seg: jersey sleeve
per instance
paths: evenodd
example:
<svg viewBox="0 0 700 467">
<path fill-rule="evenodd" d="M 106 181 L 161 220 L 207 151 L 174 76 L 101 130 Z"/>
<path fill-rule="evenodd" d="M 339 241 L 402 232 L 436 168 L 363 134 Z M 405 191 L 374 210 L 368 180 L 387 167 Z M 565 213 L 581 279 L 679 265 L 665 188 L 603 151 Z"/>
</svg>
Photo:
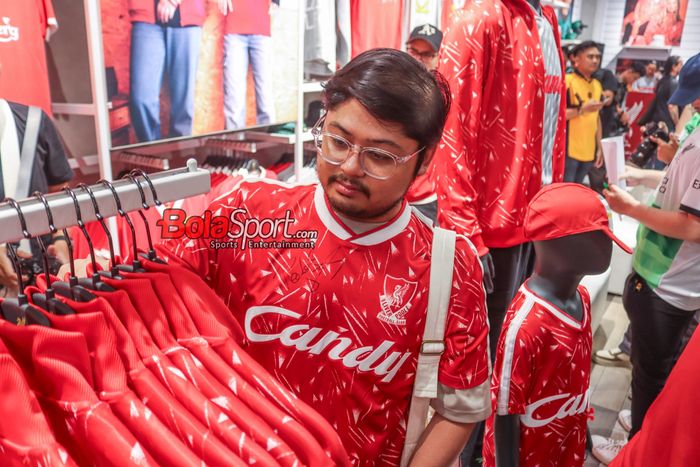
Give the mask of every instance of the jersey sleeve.
<svg viewBox="0 0 700 467">
<path fill-rule="evenodd" d="M 524 414 L 532 380 L 532 376 L 536 369 L 534 358 L 532 339 L 526 332 L 519 328 L 504 327 L 502 336 L 499 343 L 494 371 L 495 375 L 493 381 L 499 383 L 493 385 L 492 389 L 496 395 L 496 414 L 502 416 L 516 414 Z"/>
<path fill-rule="evenodd" d="M 67 156 L 64 147 L 57 131 L 50 117 L 42 110 L 40 130 L 37 145 L 37 150 L 40 156 L 44 158 L 44 168 L 48 185 L 58 185 L 69 181 L 73 178 L 74 174 L 69 164 Z"/>
<path fill-rule="evenodd" d="M 219 263 L 219 252 L 224 250 L 228 254 L 236 254 L 238 249 L 219 250 L 211 247 L 212 238 L 202 237 L 192 239 L 179 230 L 183 220 L 188 217 L 186 212 L 180 209 L 165 210 L 162 221 L 158 221 L 161 237 L 165 240 L 160 244 L 155 246 L 157 253 L 169 263 L 184 267 L 199 275 L 211 286 L 214 282 Z M 207 209 L 213 216 L 229 216 L 234 209 L 242 206 L 244 202 L 242 193 L 238 184 L 232 191 L 219 197 L 210 204 Z"/>
<path fill-rule="evenodd" d="M 442 139 L 436 150 L 434 161 L 439 211 L 438 219 L 441 226 L 466 236 L 475 244 L 480 256 L 489 252 L 481 236 L 482 230 L 478 220 L 479 193 L 474 187 L 473 180 L 477 177 L 486 158 L 477 145 L 482 111 L 483 99 L 485 83 L 488 79 L 491 59 L 496 56 L 491 52 L 497 41 L 495 30 L 498 20 L 496 11 L 490 11 L 491 15 L 484 15 L 484 7 L 475 2 L 469 2 L 453 25 L 446 31 L 440 57 L 438 70 L 447 80 L 451 89 L 452 103 L 444 129 Z"/>
<path fill-rule="evenodd" d="M 463 237 L 459 236 L 457 242 L 452 290 L 445 330 L 445 351 L 441 357 L 438 378 L 439 382 L 451 388 L 460 390 L 474 388 L 488 380 L 490 368 L 488 350 L 488 324 L 485 301 L 485 294 L 482 284 L 482 267 L 474 247 Z"/>
<path fill-rule="evenodd" d="M 688 186 L 686 191 L 681 200 L 680 207 L 681 210 L 697 217 L 700 222 L 700 163 L 696 163 L 695 172 L 691 178 L 690 182 L 690 186 Z M 700 159 L 700 149 L 696 148 L 691 149 L 699 154 L 687 154 L 687 156 L 693 156 Z"/>
</svg>

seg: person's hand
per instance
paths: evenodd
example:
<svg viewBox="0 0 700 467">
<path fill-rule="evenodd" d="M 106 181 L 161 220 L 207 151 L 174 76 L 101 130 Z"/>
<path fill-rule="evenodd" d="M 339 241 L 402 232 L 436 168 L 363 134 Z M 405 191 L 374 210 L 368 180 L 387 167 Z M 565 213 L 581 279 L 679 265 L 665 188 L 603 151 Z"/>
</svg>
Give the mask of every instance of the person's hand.
<svg viewBox="0 0 700 467">
<path fill-rule="evenodd" d="M 89 277 L 87 272 L 89 264 L 91 266 L 91 261 L 89 257 L 82 259 L 75 259 L 74 261 L 75 273 L 77 277 L 82 278 Z M 64 263 L 60 268 L 56 277 L 63 278 L 70 272 L 70 266 L 68 263 Z M 109 260 L 98 256 L 96 259 L 97 263 L 105 270 L 109 268 Z"/>
<path fill-rule="evenodd" d="M 229 13 L 233 11 L 233 9 L 232 0 L 217 0 L 219 9 L 221 13 L 225 16 Z"/>
<path fill-rule="evenodd" d="M 629 116 L 626 112 L 622 111 L 619 116 L 619 120 L 622 126 L 628 126 L 630 121 Z"/>
<path fill-rule="evenodd" d="M 601 102 L 592 100 L 587 102 L 582 105 L 581 110 L 582 114 L 585 114 L 598 111 L 601 110 L 605 103 Z"/>
<path fill-rule="evenodd" d="M 487 294 L 491 294 L 493 292 L 494 288 L 495 269 L 492 258 L 490 254 L 491 253 L 487 253 L 479 258 L 481 262 L 483 270 L 483 281 L 485 290 Z"/>
<path fill-rule="evenodd" d="M 642 185 L 644 185 L 645 179 L 645 170 L 635 167 L 630 166 L 626 166 L 625 171 L 619 178 L 626 181 L 627 185 L 631 187 Z"/>
<path fill-rule="evenodd" d="M 6 246 L 0 246 L 0 284 L 8 289 L 17 291 L 19 286 L 18 279 L 13 266 L 12 262 L 8 256 Z M 31 258 L 32 254 L 19 250 L 17 252 L 17 256 L 24 259 Z M 28 279 L 23 275 L 24 280 Z"/>
<path fill-rule="evenodd" d="M 159 0 L 157 7 L 157 17 L 161 23 L 166 23 L 170 21 L 174 16 L 177 8 L 177 4 L 170 0 Z"/>
<path fill-rule="evenodd" d="M 630 194 L 616 185 L 610 185 L 608 189 L 603 190 L 603 193 L 611 209 L 619 214 L 628 215 L 632 213 L 636 207 L 641 204 Z"/>
<path fill-rule="evenodd" d="M 657 159 L 668 165 L 673 159 L 678 149 L 679 145 L 676 135 L 672 134 L 670 137 L 670 141 L 666 142 L 663 140 L 654 136 L 649 137 L 650 140 L 658 145 L 657 152 Z"/>
<path fill-rule="evenodd" d="M 69 262 L 69 251 L 67 241 L 60 239 L 47 247 L 47 251 L 50 256 L 54 256 L 61 265 L 65 264 Z"/>
<path fill-rule="evenodd" d="M 597 168 L 602 168 L 604 165 L 604 157 L 603 152 L 601 148 L 596 149 L 596 157 L 594 163 L 594 167 Z"/>
</svg>

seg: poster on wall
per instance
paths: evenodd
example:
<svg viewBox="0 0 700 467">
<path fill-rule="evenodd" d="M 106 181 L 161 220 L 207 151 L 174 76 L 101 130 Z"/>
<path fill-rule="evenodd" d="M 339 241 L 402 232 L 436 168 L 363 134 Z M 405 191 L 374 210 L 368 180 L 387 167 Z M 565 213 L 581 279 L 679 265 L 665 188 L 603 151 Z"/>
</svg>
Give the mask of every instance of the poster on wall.
<svg viewBox="0 0 700 467">
<path fill-rule="evenodd" d="M 254 126 L 294 121 L 296 117 L 299 55 L 296 47 L 288 47 L 298 43 L 298 3 L 294 0 L 182 0 L 178 2 L 167 0 L 100 0 L 103 42 L 107 79 L 112 147 L 116 147 Z"/>
<path fill-rule="evenodd" d="M 624 18 L 622 26 L 622 33 L 621 46 L 680 46 L 689 0 L 626 0 Z"/>
</svg>

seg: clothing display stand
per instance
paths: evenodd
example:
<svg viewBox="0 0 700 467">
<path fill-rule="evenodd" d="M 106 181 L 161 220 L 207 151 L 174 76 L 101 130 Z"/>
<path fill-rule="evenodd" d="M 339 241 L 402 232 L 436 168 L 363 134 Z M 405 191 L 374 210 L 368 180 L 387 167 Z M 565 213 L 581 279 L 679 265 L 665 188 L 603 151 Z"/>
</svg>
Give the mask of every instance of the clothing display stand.
<svg viewBox="0 0 700 467">
<path fill-rule="evenodd" d="M 169 202 L 209 192 L 211 187 L 210 180 L 210 173 L 206 170 L 198 168 L 195 159 L 189 159 L 186 167 L 167 171 L 148 174 L 159 202 Z M 46 196 L 53 218 L 54 226 L 58 229 L 77 225 L 76 212 L 72 198 L 66 193 L 58 192 Z M 27 231 L 34 237 L 51 233 L 45 207 L 41 201 L 30 198 L 19 202 L 26 222 Z M 16 241 L 25 238 L 16 210 L 7 203 L 1 203 L 0 208 L 0 223 L 3 227 L 0 231 L 0 243 Z M 120 200 L 122 209 L 127 212 L 144 208 L 140 191 L 132 180 L 114 180 L 113 185 Z M 101 214 L 106 218 L 119 214 L 111 190 L 101 184 L 96 184 L 91 186 Z M 97 220 L 91 198 L 85 190 L 75 187 L 74 192 L 80 206 L 82 220 L 86 223 Z M 151 188 L 146 180 L 138 179 L 149 207 L 155 205 Z"/>
</svg>

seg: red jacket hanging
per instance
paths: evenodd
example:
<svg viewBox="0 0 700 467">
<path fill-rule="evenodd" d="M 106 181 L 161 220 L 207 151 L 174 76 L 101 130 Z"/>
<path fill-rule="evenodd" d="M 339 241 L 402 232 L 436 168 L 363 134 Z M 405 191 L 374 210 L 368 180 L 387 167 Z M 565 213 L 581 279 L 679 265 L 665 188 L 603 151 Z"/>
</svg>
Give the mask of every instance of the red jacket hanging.
<svg viewBox="0 0 700 467">
<path fill-rule="evenodd" d="M 489 247 L 508 247 L 526 242 L 522 230 L 525 209 L 530 199 L 541 187 L 545 71 L 534 12 L 526 0 L 489 0 L 481 2 L 468 2 L 462 11 L 456 13 L 443 41 L 438 69 L 448 80 L 452 91 L 453 103 L 441 140 L 430 168 L 438 196 L 440 226 L 468 236 L 482 256 Z M 563 179 L 565 142 L 565 98 L 562 96 L 552 157 L 553 182 Z M 549 7 L 542 7 L 542 14 L 551 23 L 558 48 L 560 41 L 555 12 Z M 557 85 L 564 97 L 564 82 L 562 78 L 559 83 L 546 83 L 550 86 Z"/>
</svg>

